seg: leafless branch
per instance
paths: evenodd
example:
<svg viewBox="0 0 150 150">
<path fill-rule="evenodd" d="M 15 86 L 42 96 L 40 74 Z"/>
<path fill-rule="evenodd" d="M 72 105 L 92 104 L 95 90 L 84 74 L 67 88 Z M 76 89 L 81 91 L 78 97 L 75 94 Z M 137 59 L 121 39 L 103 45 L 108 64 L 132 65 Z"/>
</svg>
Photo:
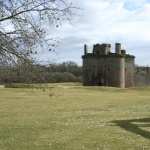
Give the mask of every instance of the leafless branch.
<svg viewBox="0 0 150 150">
<path fill-rule="evenodd" d="M 43 47 L 42 43 L 48 44 L 46 45 L 51 47 L 51 43 L 47 43 L 50 41 L 46 39 L 45 38 L 46 31 L 43 25 L 45 22 L 49 22 L 51 24 L 56 24 L 56 27 L 59 27 L 59 22 L 64 19 L 68 20 L 69 16 L 71 17 L 71 10 L 77 8 L 73 7 L 72 3 L 68 4 L 65 0 L 0 0 L 0 39 L 4 39 L 0 41 L 0 54 L 3 58 L 7 56 L 7 58 L 13 56 L 16 58 L 22 58 L 34 53 L 34 49 L 33 49 L 37 44 L 41 44 Z M 4 25 L 7 23 L 9 26 Z"/>
</svg>

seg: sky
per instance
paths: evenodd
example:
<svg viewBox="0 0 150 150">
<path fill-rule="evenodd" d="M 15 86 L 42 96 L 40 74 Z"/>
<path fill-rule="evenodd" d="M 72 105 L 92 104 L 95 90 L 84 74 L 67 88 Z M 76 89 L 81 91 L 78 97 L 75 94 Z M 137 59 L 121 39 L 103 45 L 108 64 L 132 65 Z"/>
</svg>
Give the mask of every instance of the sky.
<svg viewBox="0 0 150 150">
<path fill-rule="evenodd" d="M 49 36 L 59 37 L 60 43 L 56 49 L 55 53 L 42 53 L 40 58 L 49 61 L 59 62 L 68 61 L 73 61 L 80 65 L 83 63 L 81 57 L 83 54 L 83 45 L 87 44 L 89 48 L 89 52 L 92 48 L 92 45 L 98 43 L 108 43 L 112 44 L 112 53 L 114 50 L 114 43 L 118 42 L 122 43 L 122 47 L 128 51 L 126 52 L 136 56 L 136 64 L 143 65 L 150 65 L 150 0 L 81 0 L 73 0 L 73 5 L 81 9 L 74 10 L 74 14 L 70 22 L 62 22 L 61 28 L 54 30 L 49 29 Z"/>
</svg>

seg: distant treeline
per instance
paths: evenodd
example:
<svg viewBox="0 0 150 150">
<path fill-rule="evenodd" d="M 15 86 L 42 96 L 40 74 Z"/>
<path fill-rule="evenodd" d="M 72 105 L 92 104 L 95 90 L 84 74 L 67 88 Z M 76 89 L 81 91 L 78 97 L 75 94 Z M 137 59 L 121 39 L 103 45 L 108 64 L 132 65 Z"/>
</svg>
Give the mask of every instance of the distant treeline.
<svg viewBox="0 0 150 150">
<path fill-rule="evenodd" d="M 58 64 L 55 63 L 47 65 L 43 65 L 30 63 L 19 63 L 15 65 L 11 66 L 5 65 L 0 65 L 0 84 L 15 83 L 50 83 L 69 82 L 82 82 L 82 67 L 77 65 L 76 63 L 69 61 L 67 62 L 65 62 Z M 146 67 L 136 66 L 135 73 L 135 86 L 141 86 L 150 85 L 150 67 Z"/>
<path fill-rule="evenodd" d="M 70 62 L 66 62 L 58 64 L 41 65 L 37 64 L 27 63 L 21 63 L 11 66 L 1 65 L 0 68 L 0 83 L 23 83 L 46 83 L 65 82 L 81 82 L 82 78 L 82 67 L 78 66 L 76 63 L 69 61 Z"/>
</svg>

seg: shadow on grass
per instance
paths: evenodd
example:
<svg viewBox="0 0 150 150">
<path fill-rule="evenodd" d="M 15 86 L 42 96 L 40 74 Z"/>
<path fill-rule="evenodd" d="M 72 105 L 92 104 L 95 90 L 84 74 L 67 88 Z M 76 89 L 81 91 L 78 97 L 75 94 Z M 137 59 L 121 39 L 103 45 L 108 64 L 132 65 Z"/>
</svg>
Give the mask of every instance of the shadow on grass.
<svg viewBox="0 0 150 150">
<path fill-rule="evenodd" d="M 150 118 L 143 118 L 141 119 L 124 120 L 119 120 L 111 121 L 114 123 L 118 126 L 126 130 L 127 131 L 134 133 L 148 139 L 150 139 L 150 131 L 147 131 L 141 128 L 143 128 L 150 127 Z"/>
</svg>

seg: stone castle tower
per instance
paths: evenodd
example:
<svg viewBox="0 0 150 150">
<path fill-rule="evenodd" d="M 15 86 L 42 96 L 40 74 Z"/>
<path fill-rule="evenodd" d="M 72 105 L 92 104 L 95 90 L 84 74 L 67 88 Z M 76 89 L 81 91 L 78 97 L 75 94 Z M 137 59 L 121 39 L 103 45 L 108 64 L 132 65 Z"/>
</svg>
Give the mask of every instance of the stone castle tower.
<svg viewBox="0 0 150 150">
<path fill-rule="evenodd" d="M 108 86 L 125 88 L 126 87 L 130 87 L 134 86 L 134 82 L 135 64 L 135 57 L 132 55 L 126 54 L 126 51 L 121 49 L 121 45 L 120 43 L 116 43 L 115 48 L 115 53 L 112 53 L 111 50 L 111 45 L 109 44 L 98 44 L 94 45 L 92 54 L 87 52 L 87 47 L 85 44 L 84 49 L 84 55 L 82 56 L 83 62 L 83 84 L 85 85 Z"/>
</svg>

